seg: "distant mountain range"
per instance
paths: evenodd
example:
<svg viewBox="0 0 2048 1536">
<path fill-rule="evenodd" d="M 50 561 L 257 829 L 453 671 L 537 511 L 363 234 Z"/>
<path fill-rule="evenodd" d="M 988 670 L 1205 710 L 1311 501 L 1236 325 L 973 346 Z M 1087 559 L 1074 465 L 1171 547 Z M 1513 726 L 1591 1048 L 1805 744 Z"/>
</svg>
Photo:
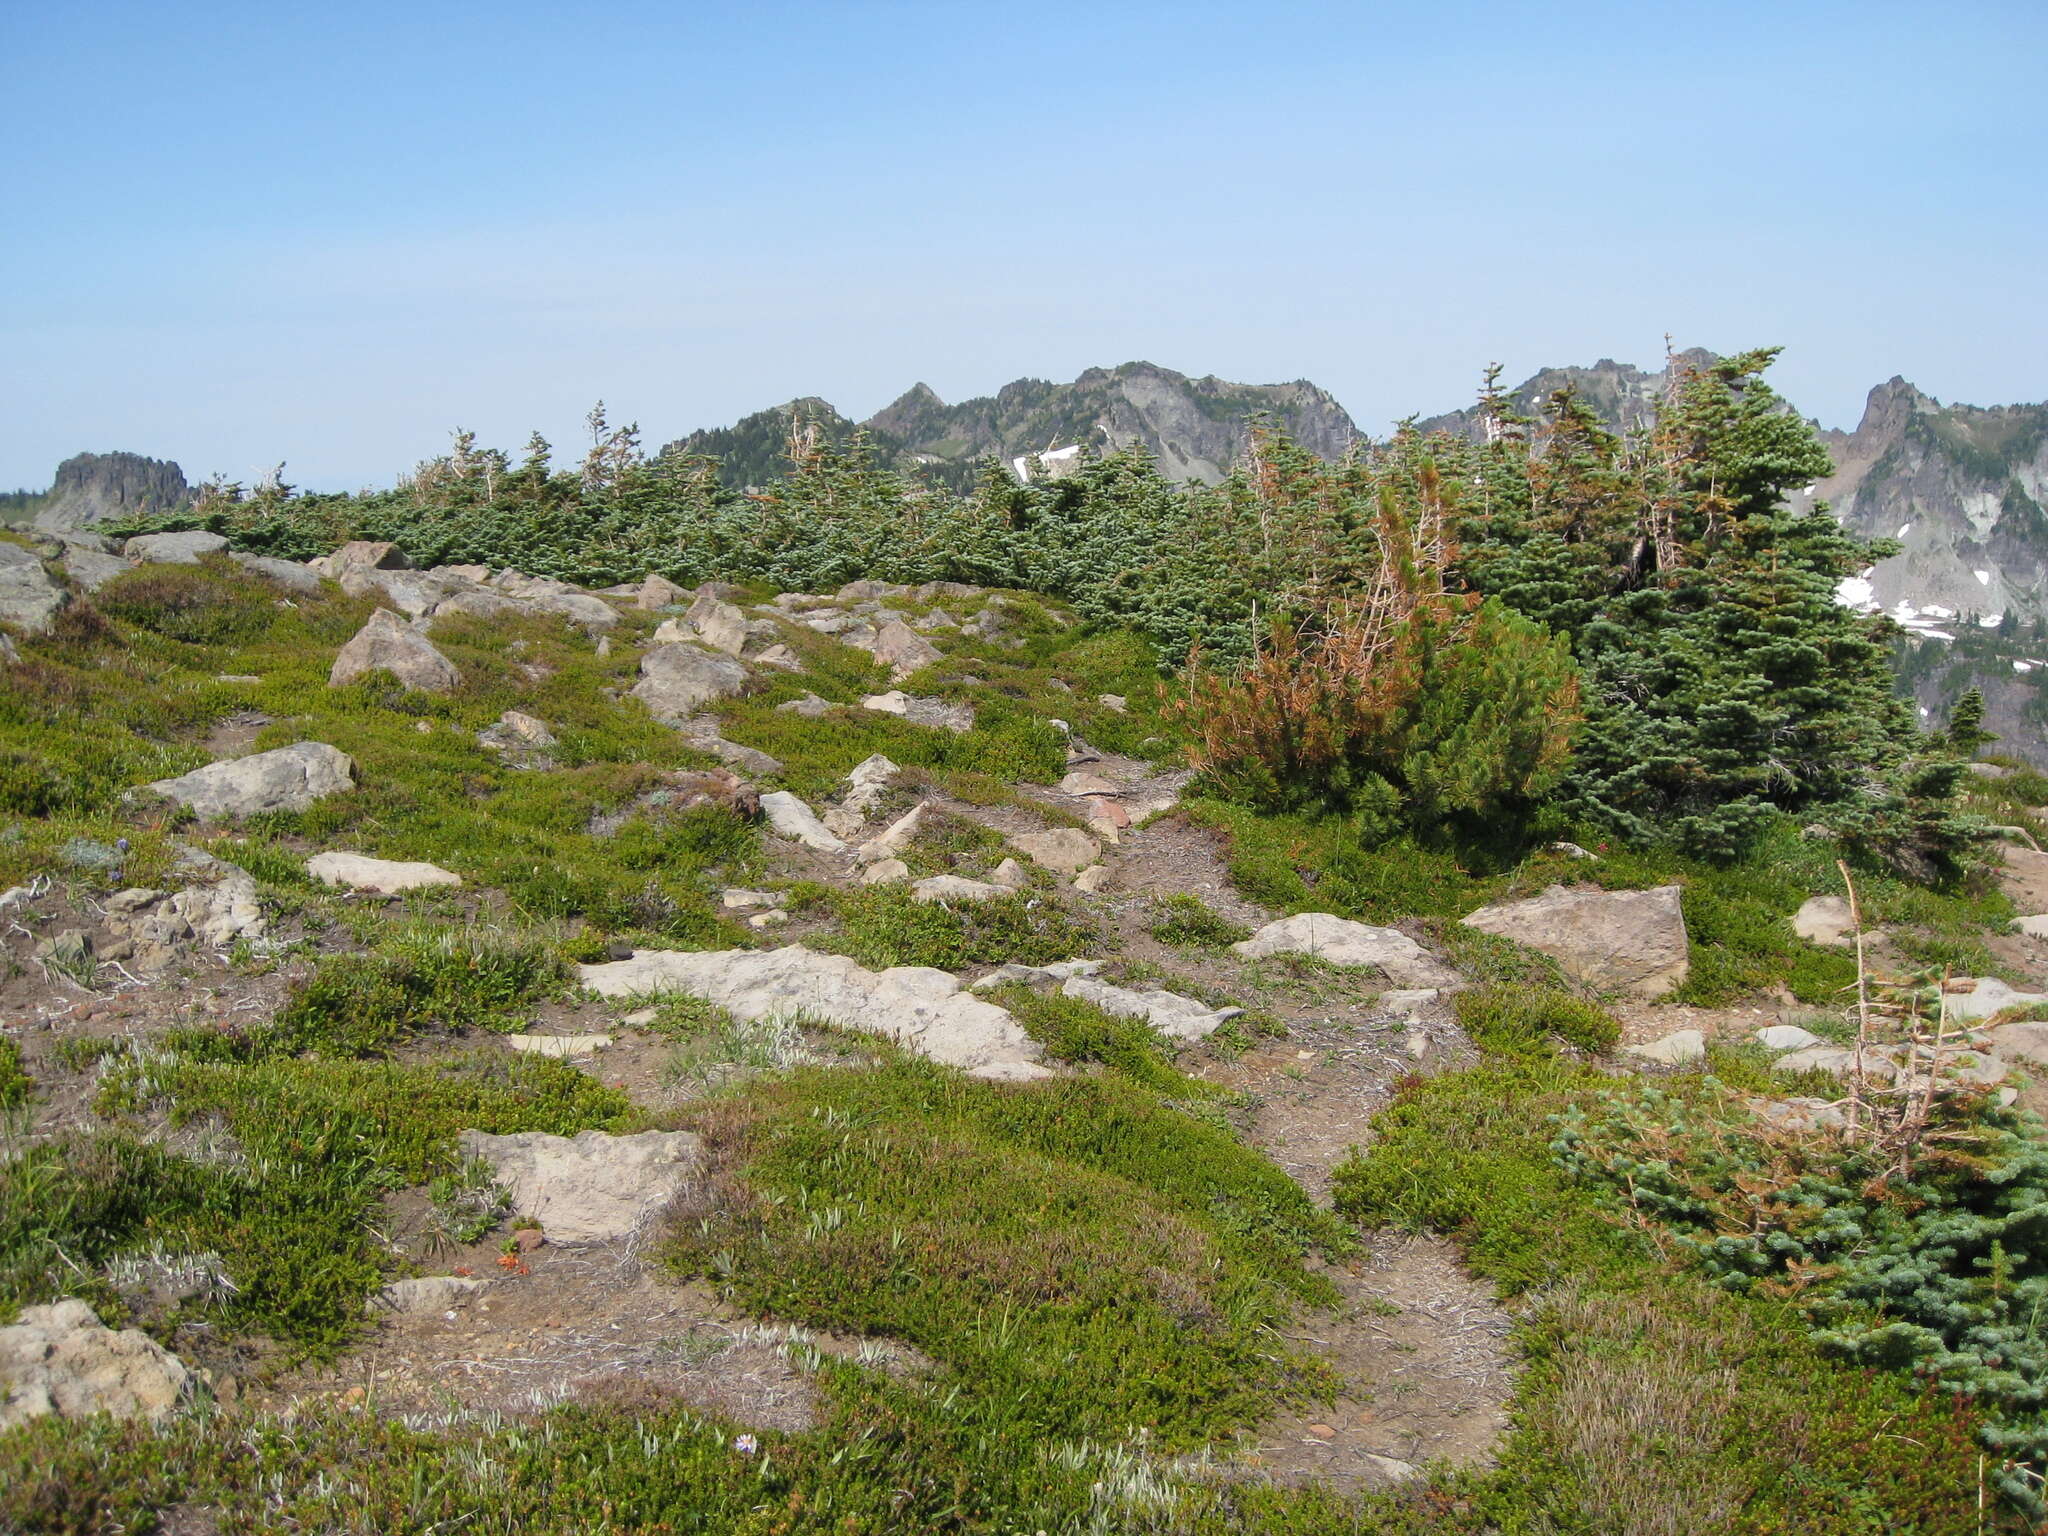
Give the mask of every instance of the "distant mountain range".
<svg viewBox="0 0 2048 1536">
<path fill-rule="evenodd" d="M 929 479 L 958 491 L 970 485 L 981 461 L 992 454 L 1010 463 L 1015 473 L 1030 473 L 1030 458 L 1041 455 L 1040 473 L 1059 473 L 1077 457 L 1072 449 L 1108 452 L 1142 442 L 1172 479 L 1216 482 L 1248 445 L 1250 417 L 1265 412 L 1315 453 L 1338 457 L 1362 434 L 1330 393 L 1306 381 L 1266 385 L 1234 384 L 1211 377 L 1193 378 L 1149 363 L 1133 362 L 1111 369 L 1090 369 L 1068 385 L 1027 378 L 1005 386 L 994 395 L 949 405 L 921 382 L 865 422 L 854 423 L 822 399 L 806 398 L 750 415 L 731 427 L 699 431 L 667 446 L 719 456 L 729 484 L 764 484 L 782 474 L 792 413 L 816 425 L 827 440 L 841 444 L 863 428 L 883 461 L 905 468 L 920 467 Z"/>
</svg>

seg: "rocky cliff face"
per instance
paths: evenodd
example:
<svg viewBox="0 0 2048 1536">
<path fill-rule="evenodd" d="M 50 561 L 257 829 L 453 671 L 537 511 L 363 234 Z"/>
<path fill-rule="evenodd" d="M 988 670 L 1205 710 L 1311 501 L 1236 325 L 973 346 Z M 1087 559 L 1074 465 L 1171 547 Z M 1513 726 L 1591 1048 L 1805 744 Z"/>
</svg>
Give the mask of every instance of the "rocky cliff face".
<svg viewBox="0 0 2048 1536">
<path fill-rule="evenodd" d="M 1871 600 L 1912 622 L 1941 624 L 2014 613 L 2024 620 L 2048 617 L 2048 470 L 2048 405 L 1946 406 L 1897 377 L 1873 389 L 1856 431 L 1822 433 L 1838 469 L 1813 490 L 1848 526 L 1865 535 L 1898 539 L 1902 553 L 1879 564 L 1870 575 Z"/>
<path fill-rule="evenodd" d="M 1329 458 L 1341 456 L 1360 435 L 1350 417 L 1329 393 L 1306 381 L 1272 385 L 1240 385 L 1211 377 L 1193 378 L 1143 362 L 1090 370 L 1068 385 L 1029 379 L 1009 383 L 995 395 L 949 405 L 922 382 L 863 424 L 883 458 L 904 468 L 918 467 L 935 482 L 960 489 L 971 483 L 979 460 L 994 454 L 1027 473 L 1030 459 L 1077 447 L 1104 453 L 1139 443 L 1151 452 L 1171 479 L 1216 482 L 1248 444 L 1252 416 L 1267 412 L 1312 451 Z M 822 400 L 805 400 L 748 417 L 731 428 L 700 431 L 670 447 L 719 454 L 730 484 L 760 483 L 779 475 L 790 410 L 800 409 L 836 442 L 850 436 L 855 426 Z"/>
<path fill-rule="evenodd" d="M 1507 392 L 1515 411 L 1529 417 L 1542 417 L 1551 397 L 1560 389 L 1571 386 L 1602 420 L 1618 431 L 1629 432 L 1649 427 L 1670 379 L 1669 370 L 1646 371 L 1633 365 L 1602 359 L 1591 367 L 1572 366 L 1545 368 Z M 1425 434 L 1441 430 L 1476 441 L 1484 437 L 1484 428 L 1477 406 L 1417 420 L 1416 427 Z M 1674 355 L 1673 362 L 1681 368 L 1699 367 L 1714 360 L 1714 354 L 1703 349 L 1692 349 Z"/>
<path fill-rule="evenodd" d="M 178 464 L 124 452 L 101 454 L 81 453 L 59 464 L 52 491 L 37 513 L 34 524 L 41 528 L 63 530 L 172 510 L 189 499 L 191 493 Z"/>
</svg>

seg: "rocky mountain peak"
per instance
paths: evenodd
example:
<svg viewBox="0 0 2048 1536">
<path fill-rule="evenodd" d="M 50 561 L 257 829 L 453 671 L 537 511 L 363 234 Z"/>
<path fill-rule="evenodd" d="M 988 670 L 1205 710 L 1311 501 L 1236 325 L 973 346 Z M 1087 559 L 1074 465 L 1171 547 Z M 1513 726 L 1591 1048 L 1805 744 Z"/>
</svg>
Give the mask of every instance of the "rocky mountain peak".
<svg viewBox="0 0 2048 1536">
<path fill-rule="evenodd" d="M 190 491 L 179 464 L 126 452 L 76 454 L 58 466 L 51 495 L 35 517 L 37 526 L 49 529 L 71 529 L 173 510 L 190 499 Z"/>
</svg>

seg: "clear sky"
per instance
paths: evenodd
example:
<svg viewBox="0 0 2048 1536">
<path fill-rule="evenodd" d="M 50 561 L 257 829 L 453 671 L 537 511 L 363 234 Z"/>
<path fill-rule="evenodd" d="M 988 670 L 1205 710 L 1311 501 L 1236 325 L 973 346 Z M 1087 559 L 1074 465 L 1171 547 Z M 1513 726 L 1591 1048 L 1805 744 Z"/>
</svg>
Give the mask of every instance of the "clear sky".
<svg viewBox="0 0 2048 1536">
<path fill-rule="evenodd" d="M 1664 345 L 1786 345 L 1779 386 L 1827 425 L 1853 425 L 1867 387 L 1898 372 L 1940 398 L 1989 404 L 2048 397 L 2043 87 L 2048 4 L 2021 3 L 1379 4 L 751 0 L 725 4 L 73 3 L 0 0 L 8 237 L 0 242 L 0 487 L 45 485 L 60 457 L 116 447 L 179 460 L 191 478 L 287 461 L 286 479 L 324 489 L 387 483 L 462 426 L 515 450 L 534 426 L 571 450 L 595 398 L 657 442 L 807 393 L 865 417 L 920 379 L 949 400 L 1134 359 L 1253 383 L 1307 377 L 1332 390 L 1366 429 L 1465 403 L 1489 360 L 1518 380 L 1541 365 L 1612 357 L 1654 365 Z"/>
</svg>

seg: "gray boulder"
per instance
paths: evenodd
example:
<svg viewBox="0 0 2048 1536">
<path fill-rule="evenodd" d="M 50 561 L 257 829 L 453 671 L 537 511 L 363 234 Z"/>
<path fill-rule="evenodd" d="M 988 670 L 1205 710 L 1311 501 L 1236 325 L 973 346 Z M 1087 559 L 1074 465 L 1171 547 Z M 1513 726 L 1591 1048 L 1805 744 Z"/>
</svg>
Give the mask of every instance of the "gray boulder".
<svg viewBox="0 0 2048 1536">
<path fill-rule="evenodd" d="M 1072 828 L 1059 828 L 1045 831 L 1012 836 L 1009 840 L 1015 848 L 1041 867 L 1063 874 L 1075 874 L 1097 862 L 1101 851 L 1099 844 L 1085 833 Z"/>
<path fill-rule="evenodd" d="M 1136 991 L 1108 984 L 1085 975 L 1067 977 L 1060 988 L 1064 995 L 1086 1001 L 1107 1013 L 1144 1019 L 1157 1031 L 1171 1038 L 1188 1041 L 1206 1038 L 1227 1020 L 1245 1011 L 1238 1007 L 1214 1008 L 1165 990 Z"/>
<path fill-rule="evenodd" d="M 233 553 L 230 557 L 237 565 L 290 591 L 304 595 L 318 595 L 322 584 L 321 575 L 308 565 L 288 560 L 246 553 Z"/>
<path fill-rule="evenodd" d="M 1674 885 L 1645 890 L 1614 891 L 1553 885 L 1536 897 L 1482 908 L 1462 920 L 1467 926 L 1516 941 L 1553 958 L 1570 978 L 1601 991 L 1620 992 L 1646 999 L 1659 997 L 1681 985 L 1688 974 L 1689 958 L 1681 905 L 1681 888 Z"/>
<path fill-rule="evenodd" d="M 300 811 L 327 795 L 353 789 L 353 759 L 326 743 L 303 742 L 247 757 L 215 763 L 176 778 L 151 782 L 147 788 L 192 808 L 204 820 L 220 820 L 279 810 Z"/>
<path fill-rule="evenodd" d="M 1326 913 L 1304 913 L 1266 924 L 1247 939 L 1231 946 L 1234 952 L 1248 959 L 1290 953 L 1311 955 L 1334 965 L 1376 968 L 1401 988 L 1445 988 L 1458 986 L 1459 976 L 1430 955 L 1418 942 L 1395 929 L 1363 924 Z"/>
<path fill-rule="evenodd" d="M 338 580 L 351 571 L 394 570 L 411 570 L 411 562 L 395 544 L 384 541 L 358 541 L 348 542 L 329 555 L 310 562 L 313 569 L 328 577 Z"/>
<path fill-rule="evenodd" d="M 144 535 L 129 539 L 124 546 L 124 552 L 131 561 L 141 563 L 197 564 L 204 556 L 225 553 L 229 543 L 223 536 L 213 533 L 193 530 L 181 532 Z"/>
<path fill-rule="evenodd" d="M 1648 1042 L 1624 1046 L 1623 1050 L 1628 1054 L 1665 1065 L 1682 1065 L 1705 1060 L 1706 1046 L 1704 1033 L 1697 1029 L 1682 1029 Z"/>
<path fill-rule="evenodd" d="M 70 1299 L 51 1304 L 23 1308 L 14 1324 L 0 1328 L 0 1432 L 48 1413 L 75 1419 L 103 1412 L 120 1419 L 164 1420 L 191 1396 L 195 1382 L 183 1363 L 136 1328 L 118 1331 L 107 1328 L 85 1301 Z"/>
<path fill-rule="evenodd" d="M 727 656 L 739 657 L 749 638 L 748 623 L 743 613 L 736 607 L 706 592 L 695 599 L 685 616 L 685 622 L 706 645 Z"/>
<path fill-rule="evenodd" d="M 63 569 L 74 585 L 86 592 L 95 592 L 115 577 L 133 568 L 130 562 L 121 556 L 86 548 L 66 545 L 62 561 Z"/>
<path fill-rule="evenodd" d="M 590 1129 L 570 1138 L 539 1132 L 493 1135 L 471 1130 L 459 1137 L 460 1153 L 488 1164 L 494 1180 L 508 1190 L 514 1214 L 539 1221 L 550 1243 L 565 1245 L 605 1242 L 632 1237 L 648 1224 L 695 1178 L 701 1166 L 701 1140 L 692 1133 L 652 1131 L 622 1137 Z"/>
<path fill-rule="evenodd" d="M 684 603 L 690 599 L 692 593 L 659 574 L 649 573 L 633 592 L 633 601 L 636 608 L 645 611 L 656 611 L 669 606 Z"/>
<path fill-rule="evenodd" d="M 68 595 L 47 573 L 40 558 L 31 550 L 7 541 L 0 541 L 0 621 L 31 635 L 45 633 L 68 600 Z"/>
<path fill-rule="evenodd" d="M 747 669 L 737 660 L 684 642 L 659 645 L 641 656 L 640 679 L 630 692 L 642 701 L 656 718 L 671 722 L 688 718 L 709 703 L 740 694 L 748 682 Z"/>
<path fill-rule="evenodd" d="M 395 612 L 380 607 L 338 654 L 330 672 L 330 686 L 342 686 L 377 671 L 389 672 L 406 688 L 429 692 L 448 692 L 460 684 L 460 674 L 451 661 Z"/>
</svg>

